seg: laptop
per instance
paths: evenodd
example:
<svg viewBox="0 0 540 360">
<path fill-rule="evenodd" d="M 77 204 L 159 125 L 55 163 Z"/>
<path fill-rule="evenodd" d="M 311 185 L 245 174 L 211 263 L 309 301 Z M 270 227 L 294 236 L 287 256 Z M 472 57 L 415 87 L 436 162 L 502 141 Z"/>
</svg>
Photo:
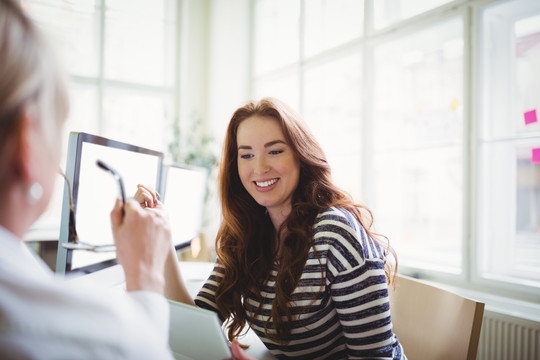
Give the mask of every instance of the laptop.
<svg viewBox="0 0 540 360">
<path fill-rule="evenodd" d="M 213 359 L 217 360 L 233 358 L 229 348 L 228 342 L 220 324 L 217 314 L 211 311 L 169 300 L 170 310 L 170 319 L 169 342 L 173 355 L 178 360 L 204 360 Z"/>
</svg>

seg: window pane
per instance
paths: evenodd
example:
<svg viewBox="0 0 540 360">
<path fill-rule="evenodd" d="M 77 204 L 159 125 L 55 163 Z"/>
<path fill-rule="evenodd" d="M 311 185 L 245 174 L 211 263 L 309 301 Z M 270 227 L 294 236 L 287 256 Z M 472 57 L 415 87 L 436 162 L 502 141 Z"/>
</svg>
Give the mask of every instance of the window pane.
<svg viewBox="0 0 540 360">
<path fill-rule="evenodd" d="M 98 72 L 99 54 L 99 1 L 96 6 L 94 0 L 81 0 L 67 2 L 51 0 L 23 0 L 22 5 L 29 14 L 50 37 L 69 73 L 82 76 L 97 76 Z"/>
<path fill-rule="evenodd" d="M 336 182 L 360 201 L 361 173 L 361 135 L 362 93 L 361 89 L 362 77 L 361 73 L 362 65 L 361 54 L 357 52 L 347 56 L 307 67 L 305 72 L 304 95 L 304 106 L 303 115 L 307 123 L 320 143 L 332 168 L 333 177 Z"/>
<path fill-rule="evenodd" d="M 373 207 L 377 216 L 378 230 L 388 236 L 396 248 L 402 264 L 415 267 L 436 268 L 442 271 L 457 273 L 461 271 L 462 219 L 462 155 L 461 146 L 463 115 L 463 23 L 461 18 L 455 18 L 394 41 L 376 46 L 374 56 L 374 93 L 372 121 L 375 177 L 373 181 Z"/>
<path fill-rule="evenodd" d="M 64 139 L 68 139 L 68 135 L 70 131 L 86 132 L 94 134 L 98 134 L 99 125 L 98 121 L 99 117 L 98 112 L 98 101 L 97 86 L 91 84 L 73 83 L 70 87 L 70 103 L 69 116 L 66 122 Z M 67 142 L 66 145 L 66 151 L 67 149 Z"/>
<path fill-rule="evenodd" d="M 462 191 L 461 148 L 453 146 L 446 148 L 441 148 L 380 152 L 374 158 L 374 171 L 375 189 L 372 209 L 374 213 L 377 231 L 388 237 L 398 255 L 400 264 L 451 273 L 461 272 L 462 204 L 461 195 Z"/>
<path fill-rule="evenodd" d="M 460 141 L 462 133 L 463 101 L 463 51 L 462 22 L 459 18 L 435 26 L 410 36 L 379 46 L 375 50 L 375 66 L 374 133 L 374 146 L 380 149 L 409 147 L 431 146 Z"/>
<path fill-rule="evenodd" d="M 280 74 L 268 76 L 260 78 L 254 85 L 254 92 L 256 100 L 265 97 L 274 97 L 286 103 L 293 108 L 298 110 L 300 105 L 299 98 L 299 92 L 298 75 L 295 71 L 291 71 Z"/>
<path fill-rule="evenodd" d="M 255 74 L 259 75 L 270 70 L 275 69 L 298 60 L 299 54 L 299 30 L 300 0 L 258 0 L 255 2 L 254 37 L 254 64 Z"/>
<path fill-rule="evenodd" d="M 108 88 L 104 94 L 104 121 L 102 134 L 106 137 L 125 142 L 134 144 L 156 150 L 166 152 L 168 144 L 172 141 L 172 135 L 170 129 L 172 129 L 172 97 L 153 92 L 139 91 L 127 89 Z"/>
<path fill-rule="evenodd" d="M 163 0 L 159 1 L 151 0 L 107 0 L 105 23 L 105 52 L 104 57 L 105 75 L 107 79 L 154 85 L 161 85 L 170 86 L 174 84 L 175 33 L 175 2 L 171 0 Z"/>
<path fill-rule="evenodd" d="M 511 142 L 484 143 L 481 148 L 482 174 L 479 180 L 483 185 L 480 189 L 479 216 L 480 224 L 478 234 L 481 241 L 481 248 L 480 252 L 482 261 L 480 267 L 481 272 L 484 276 L 512 281 L 519 279 L 535 280 L 540 287 L 540 165 L 533 163 L 531 150 L 536 147 L 540 149 L 540 141 L 523 140 L 517 143 Z"/>
<path fill-rule="evenodd" d="M 540 153 L 540 126 L 537 121 L 537 112 L 540 108 L 540 35 L 540 2 L 521 0 L 488 7 L 482 13 L 482 51 L 480 55 L 482 70 L 479 145 L 480 149 L 478 186 L 480 195 L 478 209 L 479 226 L 478 233 L 481 261 L 479 271 L 483 277 L 518 283 L 525 281 L 540 288 Z"/>
<path fill-rule="evenodd" d="M 538 79 L 540 79 L 540 10 L 536 15 L 522 19 L 516 22 L 514 29 L 516 40 L 516 86 L 515 99 L 519 113 L 523 110 L 524 117 L 527 112 L 536 111 L 536 116 L 540 116 L 540 88 Z M 540 123 L 526 123 L 524 118 L 524 121 L 518 121 L 518 131 L 529 133 L 540 131 Z"/>
<path fill-rule="evenodd" d="M 483 122 L 481 129 L 481 138 L 488 139 L 514 137 L 524 133 L 538 133 L 540 129 L 540 123 L 528 123 L 526 116 L 536 110 L 536 117 L 540 116 L 540 88 L 538 80 L 540 76 L 540 3 L 526 2 L 515 3 L 509 3 L 503 6 L 496 6 L 483 13 L 483 27 L 485 40 L 482 53 L 483 89 L 485 96 L 482 106 L 483 117 L 492 120 Z M 488 41 L 496 37 L 497 41 Z"/>
<path fill-rule="evenodd" d="M 439 6 L 452 1 L 453 0 L 394 0 L 388 1 L 382 0 L 373 1 L 374 17 L 374 25 L 375 29 L 379 29 L 385 27 L 402 20 L 406 19 L 435 8 Z"/>
<path fill-rule="evenodd" d="M 308 0 L 304 2 L 305 24 L 304 40 L 305 48 L 305 56 L 310 56 L 321 51 L 340 45 L 359 37 L 363 34 L 364 14 L 364 1 L 354 0 Z"/>
</svg>

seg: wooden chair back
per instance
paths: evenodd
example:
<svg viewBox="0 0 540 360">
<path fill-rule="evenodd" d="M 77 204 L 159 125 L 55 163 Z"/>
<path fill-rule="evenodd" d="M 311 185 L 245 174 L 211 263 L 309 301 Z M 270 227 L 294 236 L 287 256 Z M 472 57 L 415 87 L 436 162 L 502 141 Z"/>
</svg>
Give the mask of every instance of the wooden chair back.
<svg viewBox="0 0 540 360">
<path fill-rule="evenodd" d="M 476 356 L 482 323 L 484 308 L 484 303 L 469 299 L 413 278 L 397 275 L 395 286 L 389 286 L 392 319 L 394 332 L 398 337 L 409 360 L 441 360 L 462 359 L 475 360 Z"/>
</svg>

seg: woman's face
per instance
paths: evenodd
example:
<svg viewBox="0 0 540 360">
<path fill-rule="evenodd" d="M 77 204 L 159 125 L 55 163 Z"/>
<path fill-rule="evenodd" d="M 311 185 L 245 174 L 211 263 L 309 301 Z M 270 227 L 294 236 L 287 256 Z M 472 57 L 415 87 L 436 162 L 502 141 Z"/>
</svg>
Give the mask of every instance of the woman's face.
<svg viewBox="0 0 540 360">
<path fill-rule="evenodd" d="M 237 161 L 239 176 L 245 188 L 258 204 L 267 208 L 270 213 L 278 213 L 282 215 L 288 215 L 292 207 L 292 196 L 299 183 L 300 169 L 300 164 L 292 149 L 286 141 L 278 121 L 272 117 L 264 116 L 253 116 L 244 120 L 238 127 L 237 136 L 238 156 Z"/>
</svg>

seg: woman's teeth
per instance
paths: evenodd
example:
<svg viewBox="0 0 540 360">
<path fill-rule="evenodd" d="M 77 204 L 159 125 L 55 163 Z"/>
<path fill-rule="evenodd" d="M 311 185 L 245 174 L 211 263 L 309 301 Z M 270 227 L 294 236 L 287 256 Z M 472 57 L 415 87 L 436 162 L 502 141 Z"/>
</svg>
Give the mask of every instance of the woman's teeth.
<svg viewBox="0 0 540 360">
<path fill-rule="evenodd" d="M 277 179 L 278 178 L 267 181 L 261 182 L 255 182 L 257 186 L 262 187 L 266 187 L 270 186 L 274 184 L 279 180 Z"/>
</svg>

